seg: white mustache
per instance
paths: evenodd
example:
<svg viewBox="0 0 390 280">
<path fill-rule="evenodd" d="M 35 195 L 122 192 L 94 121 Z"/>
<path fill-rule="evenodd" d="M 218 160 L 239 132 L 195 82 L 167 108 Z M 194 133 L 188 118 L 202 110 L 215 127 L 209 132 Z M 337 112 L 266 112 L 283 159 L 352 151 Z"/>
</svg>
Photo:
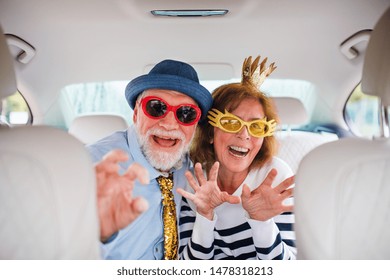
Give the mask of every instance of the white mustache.
<svg viewBox="0 0 390 280">
<path fill-rule="evenodd" d="M 162 129 L 158 128 L 154 128 L 147 131 L 146 136 L 149 136 L 147 137 L 154 135 L 158 137 L 167 138 L 178 139 L 182 141 L 185 141 L 185 136 L 181 131 L 175 130 L 169 130 L 169 131 Z"/>
</svg>

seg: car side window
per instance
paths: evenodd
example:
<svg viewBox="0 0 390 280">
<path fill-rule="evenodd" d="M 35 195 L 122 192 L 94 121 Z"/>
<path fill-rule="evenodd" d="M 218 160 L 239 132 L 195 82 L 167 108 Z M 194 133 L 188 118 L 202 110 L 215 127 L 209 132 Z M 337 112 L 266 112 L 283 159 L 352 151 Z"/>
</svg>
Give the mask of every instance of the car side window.
<svg viewBox="0 0 390 280">
<path fill-rule="evenodd" d="M 1 101 L 0 114 L 0 122 L 4 125 L 10 125 L 10 126 L 30 124 L 32 121 L 31 112 L 27 103 L 23 96 L 18 92 L 6 98 Z"/>
<path fill-rule="evenodd" d="M 354 90 L 347 101 L 344 111 L 344 117 L 352 133 L 359 137 L 371 139 L 379 135 L 380 131 L 380 109 L 380 101 L 377 97 L 368 95 L 362 92 L 360 83 Z"/>
</svg>

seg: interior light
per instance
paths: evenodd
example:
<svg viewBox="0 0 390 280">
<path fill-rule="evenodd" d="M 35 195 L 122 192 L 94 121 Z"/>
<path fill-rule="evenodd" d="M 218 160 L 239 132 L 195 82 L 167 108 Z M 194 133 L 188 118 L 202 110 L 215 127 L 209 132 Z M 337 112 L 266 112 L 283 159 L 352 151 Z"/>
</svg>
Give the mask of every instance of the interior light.
<svg viewBox="0 0 390 280">
<path fill-rule="evenodd" d="M 183 17 L 195 17 L 214 16 L 222 16 L 228 13 L 228 10 L 224 9 L 206 10 L 201 9 L 198 9 L 194 10 L 152 10 L 151 13 L 155 16 L 162 16 Z"/>
</svg>

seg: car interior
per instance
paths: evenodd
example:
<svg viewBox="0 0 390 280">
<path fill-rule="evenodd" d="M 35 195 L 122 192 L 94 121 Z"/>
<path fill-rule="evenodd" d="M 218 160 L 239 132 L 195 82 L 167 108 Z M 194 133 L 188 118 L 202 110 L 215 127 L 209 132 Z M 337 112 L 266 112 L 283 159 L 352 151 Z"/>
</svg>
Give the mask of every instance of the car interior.
<svg viewBox="0 0 390 280">
<path fill-rule="evenodd" d="M 48 1 L 1 0 L 0 5 L 0 219 L 2 225 L 0 232 L 0 259 L 99 259 L 99 226 L 96 207 L 96 181 L 92 162 L 84 145 L 94 142 L 115 131 L 124 130 L 132 123 L 132 111 L 124 98 L 124 89 L 130 80 L 149 71 L 159 61 L 168 58 L 186 61 L 197 70 L 202 85 L 211 91 L 222 84 L 240 80 L 242 61 L 248 56 L 268 57 L 268 62 L 275 62 L 277 68 L 263 84 L 262 89 L 274 102 L 279 115 L 277 138 L 279 142 L 278 156 L 288 164 L 296 175 L 294 194 L 298 259 L 390 259 L 390 191 L 387 187 L 390 177 L 390 143 L 389 118 L 390 94 L 390 0 L 355 0 L 314 2 L 307 0 L 288 1 L 222 0 L 211 1 L 147 0 L 90 0 Z"/>
</svg>

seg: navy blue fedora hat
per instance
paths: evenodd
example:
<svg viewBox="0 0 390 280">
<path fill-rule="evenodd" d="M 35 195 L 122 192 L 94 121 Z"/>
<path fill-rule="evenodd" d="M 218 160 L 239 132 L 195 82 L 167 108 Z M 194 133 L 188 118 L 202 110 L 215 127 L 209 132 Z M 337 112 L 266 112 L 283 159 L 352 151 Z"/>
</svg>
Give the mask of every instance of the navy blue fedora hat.
<svg viewBox="0 0 390 280">
<path fill-rule="evenodd" d="M 155 65 L 148 74 L 137 77 L 128 83 L 125 90 L 125 96 L 131 108 L 134 109 L 136 101 L 139 94 L 148 89 L 160 89 L 177 91 L 187 95 L 194 99 L 196 101 L 202 112 L 202 118 L 204 118 L 211 107 L 213 102 L 212 97 L 209 91 L 199 83 L 198 75 L 194 68 L 189 64 L 179 61 L 167 59 L 169 60 L 164 60 Z"/>
</svg>

